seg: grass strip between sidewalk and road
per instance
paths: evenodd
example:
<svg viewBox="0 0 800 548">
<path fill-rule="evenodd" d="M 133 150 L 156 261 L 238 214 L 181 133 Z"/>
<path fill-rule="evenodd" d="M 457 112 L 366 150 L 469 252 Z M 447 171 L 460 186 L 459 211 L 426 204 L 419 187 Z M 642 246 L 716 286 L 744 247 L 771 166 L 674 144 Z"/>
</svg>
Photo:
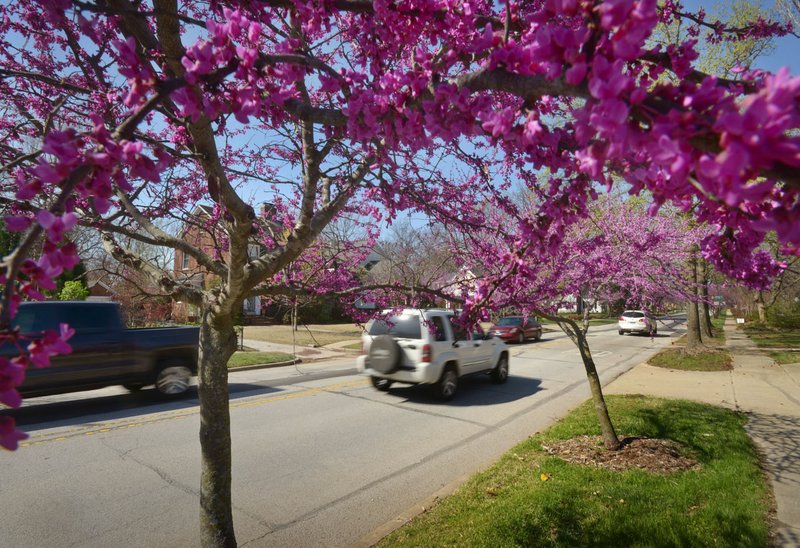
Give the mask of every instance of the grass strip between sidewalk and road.
<svg viewBox="0 0 800 548">
<path fill-rule="evenodd" d="M 244 338 L 260 341 L 282 344 L 294 344 L 298 346 L 323 346 L 344 341 L 360 339 L 362 331 L 355 324 L 337 324 L 323 325 L 316 325 L 300 326 L 297 331 L 293 331 L 291 326 L 285 325 L 257 326 L 244 326 Z"/>
<path fill-rule="evenodd" d="M 744 331 L 752 341 L 760 348 L 766 351 L 769 356 L 779 364 L 785 364 L 800 363 L 800 330 L 796 329 L 781 329 L 757 328 L 747 327 Z"/>
<path fill-rule="evenodd" d="M 479 546 L 484 547 L 533 546 L 769 546 L 770 491 L 760 469 L 757 454 L 744 429 L 745 416 L 723 408 L 681 400 L 669 400 L 640 396 L 607 397 L 611 417 L 618 432 L 630 436 L 665 438 L 680 443 L 682 453 L 699 461 L 699 468 L 665 475 L 636 470 L 618 472 L 570 463 L 549 454 L 541 447 L 585 435 L 601 434 L 591 402 L 587 402 L 552 427 L 515 447 L 487 470 L 473 477 L 453 494 L 382 540 L 379 546 Z"/>
<path fill-rule="evenodd" d="M 228 364 L 228 369 L 233 369 L 246 366 L 255 365 L 265 365 L 284 362 L 289 362 L 295 358 L 290 354 L 279 352 L 259 352 L 237 351 L 230 358 Z"/>
<path fill-rule="evenodd" d="M 728 371 L 732 369 L 732 358 L 729 352 L 722 350 L 712 350 L 695 353 L 686 353 L 683 348 L 668 348 L 661 351 L 649 359 L 647 363 L 654 366 L 686 371 Z"/>
</svg>

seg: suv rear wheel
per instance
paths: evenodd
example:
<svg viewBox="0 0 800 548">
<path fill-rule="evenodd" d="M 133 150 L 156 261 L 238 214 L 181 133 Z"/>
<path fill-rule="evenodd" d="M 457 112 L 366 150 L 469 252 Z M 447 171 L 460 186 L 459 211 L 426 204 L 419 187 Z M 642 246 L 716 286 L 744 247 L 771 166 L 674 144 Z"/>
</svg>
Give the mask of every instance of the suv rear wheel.
<svg viewBox="0 0 800 548">
<path fill-rule="evenodd" d="M 388 379 L 372 376 L 370 378 L 373 387 L 380 391 L 385 392 L 389 390 L 392 384 L 392 381 Z"/>
<path fill-rule="evenodd" d="M 492 381 L 496 384 L 502 384 L 506 382 L 509 374 L 509 365 L 507 356 L 504 353 L 499 359 L 497 364 L 495 368 L 491 371 L 491 375 Z"/>
<path fill-rule="evenodd" d="M 433 385 L 435 396 L 442 401 L 450 401 L 454 396 L 457 390 L 458 384 L 458 375 L 454 366 L 448 364 L 445 368 L 438 382 Z"/>
</svg>

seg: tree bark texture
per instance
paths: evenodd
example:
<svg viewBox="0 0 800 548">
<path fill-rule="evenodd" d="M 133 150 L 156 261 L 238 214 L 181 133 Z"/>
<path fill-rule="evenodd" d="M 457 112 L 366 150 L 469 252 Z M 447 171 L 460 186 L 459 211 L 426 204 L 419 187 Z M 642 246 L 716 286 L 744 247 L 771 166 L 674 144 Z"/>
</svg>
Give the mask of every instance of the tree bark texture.
<svg viewBox="0 0 800 548">
<path fill-rule="evenodd" d="M 578 347 L 588 380 L 593 403 L 600 426 L 605 447 L 609 450 L 617 451 L 622 447 L 615 430 L 606 405 L 598 372 L 592 358 L 590 349 L 585 335 L 575 322 L 561 318 L 548 317 L 556 320 L 562 329 Z"/>
<path fill-rule="evenodd" d="M 756 300 L 756 306 L 759 322 L 766 323 L 766 309 L 764 295 L 762 291 L 759 291 Z"/>
<path fill-rule="evenodd" d="M 235 547 L 236 543 L 232 513 L 232 497 L 231 493 L 232 469 L 231 442 L 227 364 L 236 347 L 236 339 L 232 315 L 214 315 L 205 303 L 200 332 L 200 352 L 198 378 L 201 422 L 200 431 L 201 461 L 200 510 L 200 525 L 201 545 L 205 548 Z"/>
<path fill-rule="evenodd" d="M 698 262 L 695 252 L 689 260 L 689 280 L 691 288 L 690 293 L 690 297 L 687 309 L 687 328 L 686 351 L 689 352 L 700 349 L 703 345 L 702 335 L 700 329 L 698 302 Z"/>
<path fill-rule="evenodd" d="M 699 295 L 698 308 L 701 336 L 704 341 L 709 341 L 714 337 L 710 314 L 709 297 L 709 291 L 708 286 L 709 282 L 708 271 L 708 263 L 703 259 L 698 260 L 699 274 L 698 278 Z"/>
</svg>

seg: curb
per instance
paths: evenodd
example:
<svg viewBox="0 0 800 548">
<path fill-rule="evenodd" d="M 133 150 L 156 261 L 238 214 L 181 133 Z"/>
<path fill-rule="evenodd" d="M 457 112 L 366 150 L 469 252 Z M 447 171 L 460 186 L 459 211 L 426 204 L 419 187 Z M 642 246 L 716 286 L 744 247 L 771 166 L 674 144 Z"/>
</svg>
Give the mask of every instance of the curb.
<svg viewBox="0 0 800 548">
<path fill-rule="evenodd" d="M 299 358 L 287 361 L 270 363 L 266 364 L 255 364 L 246 366 L 242 366 L 233 368 L 228 368 L 228 373 L 239 371 L 243 371 L 269 368 L 294 365 L 303 362 L 303 360 Z"/>
</svg>

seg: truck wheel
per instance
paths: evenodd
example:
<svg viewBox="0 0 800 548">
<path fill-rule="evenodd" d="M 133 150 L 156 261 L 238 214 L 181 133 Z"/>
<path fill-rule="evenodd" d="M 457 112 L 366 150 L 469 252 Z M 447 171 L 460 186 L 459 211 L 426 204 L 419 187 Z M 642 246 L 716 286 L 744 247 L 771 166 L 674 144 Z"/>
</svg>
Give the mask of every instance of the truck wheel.
<svg viewBox="0 0 800 548">
<path fill-rule="evenodd" d="M 168 396 L 173 396 L 181 394 L 187 391 L 190 385 L 192 374 L 191 369 L 182 363 L 172 362 L 165 362 L 160 368 L 157 375 L 155 384 L 157 389 L 160 394 Z"/>
<path fill-rule="evenodd" d="M 454 396 L 457 390 L 458 384 L 458 375 L 456 369 L 451 365 L 445 367 L 441 377 L 437 383 L 433 385 L 434 393 L 437 398 L 442 401 L 450 401 Z"/>
<path fill-rule="evenodd" d="M 509 366 L 508 359 L 506 355 L 501 355 L 495 368 L 491 372 L 491 377 L 492 381 L 496 384 L 502 384 L 506 382 L 509 374 Z"/>
<path fill-rule="evenodd" d="M 385 392 L 389 390 L 392 384 L 392 381 L 388 379 L 372 376 L 370 378 L 373 387 L 380 391 Z"/>
</svg>

